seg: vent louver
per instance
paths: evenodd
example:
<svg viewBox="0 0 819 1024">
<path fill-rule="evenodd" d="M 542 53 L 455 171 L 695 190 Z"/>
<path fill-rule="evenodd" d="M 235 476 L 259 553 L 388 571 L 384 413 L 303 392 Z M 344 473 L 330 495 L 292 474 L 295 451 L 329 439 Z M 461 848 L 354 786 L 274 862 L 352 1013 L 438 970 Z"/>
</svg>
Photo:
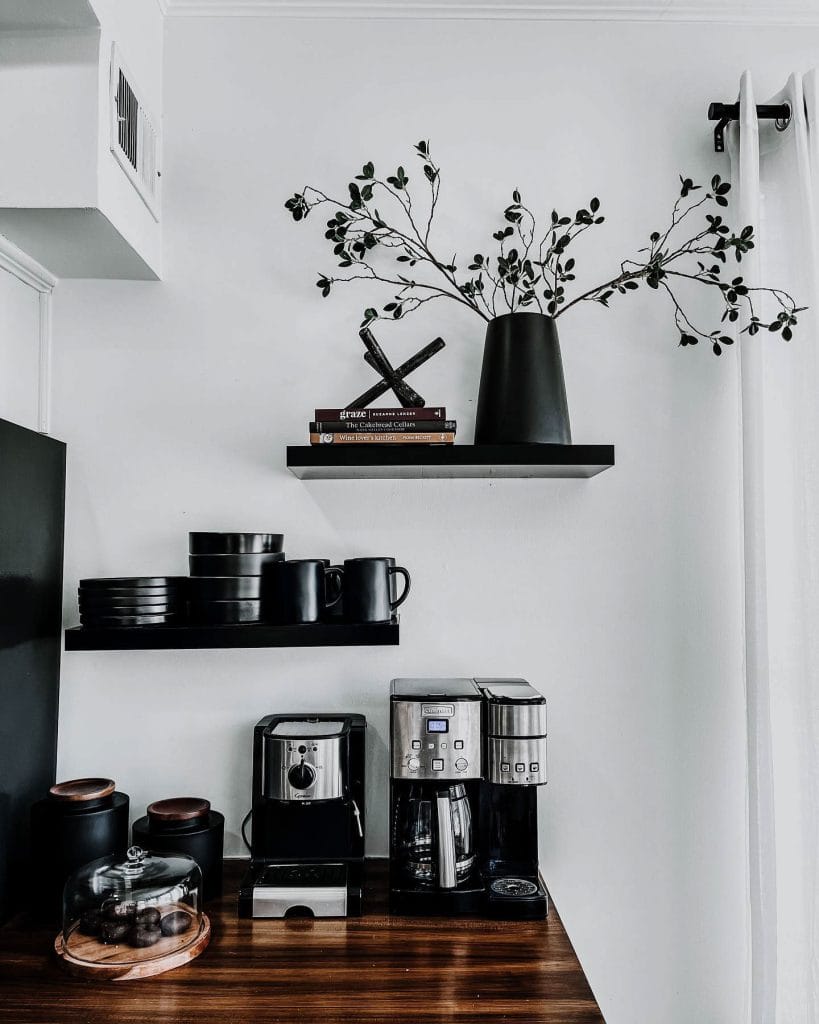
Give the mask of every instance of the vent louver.
<svg viewBox="0 0 819 1024">
<path fill-rule="evenodd" d="M 134 85 L 133 79 L 123 64 L 115 44 L 112 49 L 111 74 L 111 150 L 128 177 L 155 218 L 159 220 L 159 175 L 157 161 L 158 137 L 152 121 Z"/>
</svg>

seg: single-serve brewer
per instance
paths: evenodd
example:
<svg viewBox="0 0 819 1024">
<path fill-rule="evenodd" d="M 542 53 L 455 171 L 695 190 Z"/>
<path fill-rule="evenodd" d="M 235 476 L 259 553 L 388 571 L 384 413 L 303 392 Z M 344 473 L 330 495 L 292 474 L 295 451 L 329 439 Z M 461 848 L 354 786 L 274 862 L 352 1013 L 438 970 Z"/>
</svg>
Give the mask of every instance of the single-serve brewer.
<svg viewBox="0 0 819 1024">
<path fill-rule="evenodd" d="M 240 888 L 239 913 L 241 917 L 342 916 L 361 914 L 364 861 L 365 718 L 356 714 L 329 714 L 312 716 L 266 716 L 254 728 L 251 864 Z"/>
<path fill-rule="evenodd" d="M 483 913 L 495 917 L 516 919 L 545 917 L 548 896 L 539 873 L 537 845 L 537 788 L 546 783 L 546 700 L 523 679 L 395 679 L 391 687 L 390 900 L 394 913 L 459 915 Z"/>
</svg>

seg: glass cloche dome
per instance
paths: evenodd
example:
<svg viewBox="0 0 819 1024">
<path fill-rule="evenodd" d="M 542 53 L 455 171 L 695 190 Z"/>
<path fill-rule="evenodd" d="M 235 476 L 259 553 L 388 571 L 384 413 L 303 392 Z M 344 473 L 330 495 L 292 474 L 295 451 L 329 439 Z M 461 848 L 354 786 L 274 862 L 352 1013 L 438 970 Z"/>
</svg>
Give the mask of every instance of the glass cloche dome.
<svg viewBox="0 0 819 1024">
<path fill-rule="evenodd" d="M 63 901 L 63 929 L 57 941 L 58 954 L 71 966 L 105 969 L 123 976 L 123 970 L 133 968 L 130 976 L 137 977 L 161 972 L 186 962 L 206 947 L 210 929 L 208 919 L 201 911 L 202 875 L 194 859 L 184 854 L 158 855 L 135 846 L 128 849 L 125 861 L 117 857 L 105 857 L 85 865 L 73 873 L 66 882 Z"/>
</svg>

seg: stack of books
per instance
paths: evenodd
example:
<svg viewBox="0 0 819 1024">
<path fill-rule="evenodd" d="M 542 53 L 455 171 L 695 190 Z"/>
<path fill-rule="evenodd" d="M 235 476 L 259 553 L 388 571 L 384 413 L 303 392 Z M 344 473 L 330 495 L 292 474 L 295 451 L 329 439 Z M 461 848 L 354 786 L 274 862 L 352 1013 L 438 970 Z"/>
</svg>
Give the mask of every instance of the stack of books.
<svg viewBox="0 0 819 1024">
<path fill-rule="evenodd" d="M 392 444 L 453 444 L 456 431 L 456 421 L 446 418 L 446 409 L 442 407 L 420 407 L 348 409 L 315 409 L 315 419 L 309 424 L 310 440 L 311 445 Z"/>
</svg>

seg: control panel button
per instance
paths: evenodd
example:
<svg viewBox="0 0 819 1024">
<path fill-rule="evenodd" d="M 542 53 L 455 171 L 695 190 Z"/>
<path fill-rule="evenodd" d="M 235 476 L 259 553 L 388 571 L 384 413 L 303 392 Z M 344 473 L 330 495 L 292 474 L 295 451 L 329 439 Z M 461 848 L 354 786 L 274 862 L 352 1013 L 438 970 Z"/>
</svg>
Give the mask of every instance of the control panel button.
<svg viewBox="0 0 819 1024">
<path fill-rule="evenodd" d="M 433 743 L 428 743 L 428 745 L 427 745 L 429 750 L 434 750 L 435 748 L 435 744 Z"/>
<path fill-rule="evenodd" d="M 460 756 L 455 762 L 455 768 L 459 771 L 466 771 L 468 767 L 468 760 Z"/>
<path fill-rule="evenodd" d="M 526 768 L 525 763 L 515 763 L 515 773 L 521 773 L 525 772 Z"/>
<path fill-rule="evenodd" d="M 412 749 L 419 750 L 421 747 L 421 741 L 419 740 L 413 740 L 412 743 Z"/>
<path fill-rule="evenodd" d="M 501 765 L 501 772 L 505 772 L 506 773 L 510 772 L 510 764 L 506 762 L 502 762 Z"/>
<path fill-rule="evenodd" d="M 460 750 L 464 748 L 464 741 L 462 740 L 455 740 L 454 743 L 454 747 L 456 750 Z"/>
<path fill-rule="evenodd" d="M 443 750 L 447 749 L 447 744 L 446 742 L 442 742 L 440 745 L 440 749 Z"/>
<path fill-rule="evenodd" d="M 530 765 L 530 771 L 533 773 L 538 773 L 540 769 L 539 768 L 539 763 L 537 762 L 532 762 Z"/>
<path fill-rule="evenodd" d="M 444 763 L 443 759 L 435 758 L 432 761 L 432 771 L 443 771 L 444 767 Z"/>
<path fill-rule="evenodd" d="M 408 761 L 407 765 L 410 771 L 417 771 L 420 766 L 420 760 L 416 757 L 411 757 Z"/>
</svg>

